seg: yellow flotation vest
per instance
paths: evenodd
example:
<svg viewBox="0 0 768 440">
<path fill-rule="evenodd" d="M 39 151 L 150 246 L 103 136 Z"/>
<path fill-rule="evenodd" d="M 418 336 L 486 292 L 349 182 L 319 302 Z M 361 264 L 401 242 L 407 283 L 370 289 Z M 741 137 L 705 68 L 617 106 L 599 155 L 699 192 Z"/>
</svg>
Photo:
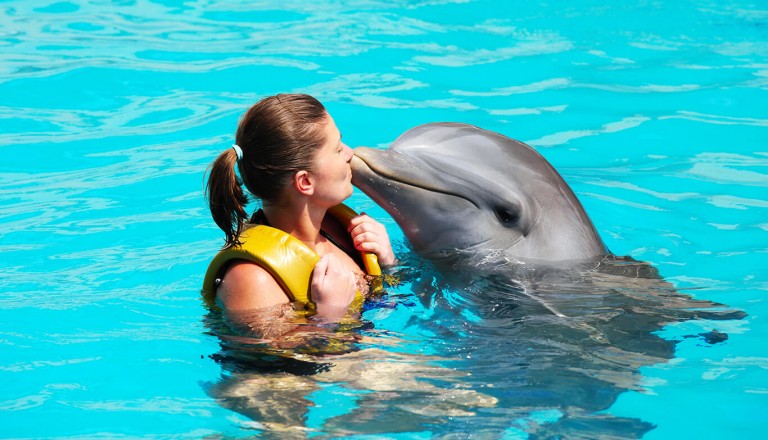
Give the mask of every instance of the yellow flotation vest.
<svg viewBox="0 0 768 440">
<path fill-rule="evenodd" d="M 221 272 L 232 260 L 239 259 L 253 262 L 265 269 L 272 275 L 292 301 L 311 305 L 310 292 L 311 274 L 320 257 L 302 242 L 284 231 L 265 225 L 255 225 L 244 230 L 239 237 L 240 245 L 236 245 L 220 251 L 209 264 L 203 283 L 202 295 L 209 305 L 214 305 L 217 286 L 216 279 L 222 276 Z M 357 213 L 346 205 L 340 204 L 328 210 L 330 215 L 346 226 Z M 361 252 L 366 272 L 370 275 L 379 276 L 381 271 L 376 254 Z M 361 300 L 359 293 L 356 302 Z"/>
</svg>

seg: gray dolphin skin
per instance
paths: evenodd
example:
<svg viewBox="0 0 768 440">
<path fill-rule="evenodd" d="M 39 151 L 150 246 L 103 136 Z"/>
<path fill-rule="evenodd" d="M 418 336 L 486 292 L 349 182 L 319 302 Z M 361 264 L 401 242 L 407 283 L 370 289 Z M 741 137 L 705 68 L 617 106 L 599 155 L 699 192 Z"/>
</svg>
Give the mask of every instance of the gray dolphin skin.
<svg viewBox="0 0 768 440">
<path fill-rule="evenodd" d="M 506 257 L 534 262 L 552 262 L 596 259 L 610 254 L 578 199 L 557 171 L 537 152 L 527 145 L 502 135 L 466 124 L 452 123 L 431 123 L 408 130 L 386 150 L 361 147 L 355 149 L 355 156 L 352 161 L 353 183 L 387 211 L 396 220 L 417 254 L 427 257 L 447 251 L 474 253 L 491 250 L 502 251 Z"/>
</svg>

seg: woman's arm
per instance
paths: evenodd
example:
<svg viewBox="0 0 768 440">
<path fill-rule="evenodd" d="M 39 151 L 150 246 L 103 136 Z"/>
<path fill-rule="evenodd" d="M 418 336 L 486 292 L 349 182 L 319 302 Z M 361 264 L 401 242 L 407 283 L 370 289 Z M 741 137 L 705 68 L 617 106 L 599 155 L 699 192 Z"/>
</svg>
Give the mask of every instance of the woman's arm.
<svg viewBox="0 0 768 440">
<path fill-rule="evenodd" d="M 234 263 L 226 273 L 217 291 L 217 302 L 236 329 L 248 329 L 264 336 L 276 337 L 304 330 L 312 331 L 316 329 L 307 326 L 306 320 L 302 316 L 289 312 L 290 300 L 272 275 L 266 269 L 256 264 L 244 261 Z M 330 254 L 322 257 L 314 269 L 310 287 L 312 300 L 316 306 L 317 313 L 310 318 L 311 321 L 328 322 L 335 322 L 347 315 L 349 305 L 354 299 L 356 294 L 355 277 L 336 256 Z"/>
<path fill-rule="evenodd" d="M 223 278 L 222 282 L 217 291 L 217 301 L 222 309 L 226 311 L 239 311 L 261 309 L 289 303 L 289 298 L 271 274 L 264 268 L 254 263 L 244 261 L 233 263 Z"/>
</svg>

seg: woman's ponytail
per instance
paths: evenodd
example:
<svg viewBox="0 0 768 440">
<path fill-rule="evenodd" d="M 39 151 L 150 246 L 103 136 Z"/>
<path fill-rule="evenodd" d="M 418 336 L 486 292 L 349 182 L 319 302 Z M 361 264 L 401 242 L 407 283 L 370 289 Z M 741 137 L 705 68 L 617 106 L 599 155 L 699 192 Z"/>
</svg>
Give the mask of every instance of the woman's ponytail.
<svg viewBox="0 0 768 440">
<path fill-rule="evenodd" d="M 238 157 L 234 149 L 231 148 L 220 154 L 209 168 L 209 175 L 205 190 L 212 216 L 215 222 L 226 234 L 224 249 L 240 243 L 238 238 L 248 218 L 245 208 L 248 202 L 248 198 L 243 191 L 241 182 L 235 171 L 235 167 Z"/>
<path fill-rule="evenodd" d="M 209 175 L 205 190 L 212 216 L 217 225 L 225 232 L 225 248 L 240 244 L 239 236 L 248 218 L 245 209 L 249 201 L 242 188 L 243 184 L 251 195 L 263 202 L 276 202 L 296 171 L 312 169 L 314 153 L 326 142 L 324 127 L 329 117 L 323 105 L 312 96 L 300 94 L 281 94 L 262 99 L 251 107 L 239 122 L 235 138 L 236 145 L 220 154 L 209 168 Z M 237 164 L 242 181 L 234 171 Z"/>
</svg>

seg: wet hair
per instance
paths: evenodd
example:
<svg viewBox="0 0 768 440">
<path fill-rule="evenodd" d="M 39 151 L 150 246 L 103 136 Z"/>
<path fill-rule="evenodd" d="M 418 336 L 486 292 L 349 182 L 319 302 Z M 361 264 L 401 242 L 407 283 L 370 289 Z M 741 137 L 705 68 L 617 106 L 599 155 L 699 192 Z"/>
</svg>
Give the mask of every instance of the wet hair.
<svg viewBox="0 0 768 440">
<path fill-rule="evenodd" d="M 267 202 L 276 201 L 297 171 L 311 169 L 315 152 L 324 144 L 325 138 L 323 127 L 327 119 L 326 109 L 319 101 L 309 95 L 299 94 L 280 94 L 262 99 L 251 107 L 241 119 L 236 134 L 236 143 L 242 150 L 242 158 L 238 161 L 236 151 L 231 148 L 220 154 L 209 168 L 209 175 L 205 190 L 214 222 L 225 232 L 225 248 L 239 243 L 238 238 L 249 216 L 245 210 L 249 198 L 242 189 L 242 183 L 253 196 Z M 237 164 L 240 177 L 234 171 Z"/>
</svg>

